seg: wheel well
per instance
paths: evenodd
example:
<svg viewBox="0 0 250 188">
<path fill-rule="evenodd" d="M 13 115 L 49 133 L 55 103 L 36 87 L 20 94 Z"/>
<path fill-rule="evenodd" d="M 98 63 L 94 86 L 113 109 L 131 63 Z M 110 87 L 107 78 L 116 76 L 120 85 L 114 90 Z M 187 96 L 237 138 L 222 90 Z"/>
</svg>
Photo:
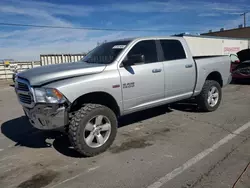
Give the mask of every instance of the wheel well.
<svg viewBox="0 0 250 188">
<path fill-rule="evenodd" d="M 100 104 L 108 107 L 112 110 L 113 110 L 117 117 L 118 116 L 120 115 L 120 110 L 118 105 L 114 97 L 107 93 L 103 92 L 92 92 L 94 93 L 89 93 L 81 96 L 75 100 L 72 104 L 70 108 L 70 112 L 72 112 L 76 111 L 81 108 L 83 104 L 88 103 Z"/>
<path fill-rule="evenodd" d="M 212 80 L 216 81 L 220 84 L 221 88 L 223 85 L 223 81 L 220 73 L 216 71 L 213 72 L 208 75 L 206 80 Z"/>
</svg>

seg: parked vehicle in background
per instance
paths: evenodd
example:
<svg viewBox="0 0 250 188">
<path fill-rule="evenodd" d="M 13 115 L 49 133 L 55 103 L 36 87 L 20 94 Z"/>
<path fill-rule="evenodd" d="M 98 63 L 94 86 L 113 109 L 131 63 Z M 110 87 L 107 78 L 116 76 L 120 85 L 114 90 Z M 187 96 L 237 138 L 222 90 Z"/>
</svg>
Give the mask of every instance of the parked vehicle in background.
<svg viewBox="0 0 250 188">
<path fill-rule="evenodd" d="M 249 79 L 250 77 L 250 49 L 245 49 L 238 52 L 237 55 L 232 54 L 230 57 L 232 62 L 231 67 L 232 77 L 234 80 L 243 79 Z"/>
<path fill-rule="evenodd" d="M 200 110 L 209 112 L 214 111 L 219 107 L 222 96 L 222 92 L 221 88 L 227 85 L 231 81 L 230 66 L 230 60 L 229 56 L 205 56 L 193 57 L 185 40 L 181 37 L 143 37 L 145 38 L 126 39 L 109 42 L 103 44 L 90 51 L 81 61 L 73 63 L 49 65 L 35 68 L 19 73 L 16 82 L 15 88 L 20 103 L 33 126 L 42 130 L 64 129 L 68 135 L 73 147 L 80 153 L 86 156 L 93 156 L 105 151 L 113 142 L 116 136 L 118 124 L 118 117 L 135 112 L 165 104 L 179 101 L 184 99 L 195 98 Z"/>
<path fill-rule="evenodd" d="M 15 84 L 15 82 L 16 78 L 19 72 L 23 71 L 22 66 L 20 67 L 16 64 L 15 64 L 11 66 L 10 69 L 13 73 L 12 75 L 12 79 Z M 27 69 L 29 69 L 28 67 Z"/>
</svg>

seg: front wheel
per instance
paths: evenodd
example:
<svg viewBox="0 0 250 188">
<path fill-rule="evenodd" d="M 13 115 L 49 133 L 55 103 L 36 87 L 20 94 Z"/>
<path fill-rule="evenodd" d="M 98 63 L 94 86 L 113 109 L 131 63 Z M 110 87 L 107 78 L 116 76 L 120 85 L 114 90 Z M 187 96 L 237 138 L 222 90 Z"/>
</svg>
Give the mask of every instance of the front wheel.
<svg viewBox="0 0 250 188">
<path fill-rule="evenodd" d="M 206 80 L 204 84 L 203 88 L 201 92 L 197 98 L 197 102 L 199 107 L 202 111 L 211 112 L 216 110 L 219 106 L 221 101 L 222 95 L 221 87 L 219 83 L 213 80 Z"/>
<path fill-rule="evenodd" d="M 76 150 L 83 155 L 89 157 L 94 156 L 98 154 L 103 152 L 109 148 L 113 142 L 116 136 L 117 130 L 117 120 L 116 116 L 112 110 L 105 106 L 97 104 L 86 104 L 75 113 L 70 122 L 69 128 L 69 132 L 68 132 L 71 143 Z"/>
</svg>

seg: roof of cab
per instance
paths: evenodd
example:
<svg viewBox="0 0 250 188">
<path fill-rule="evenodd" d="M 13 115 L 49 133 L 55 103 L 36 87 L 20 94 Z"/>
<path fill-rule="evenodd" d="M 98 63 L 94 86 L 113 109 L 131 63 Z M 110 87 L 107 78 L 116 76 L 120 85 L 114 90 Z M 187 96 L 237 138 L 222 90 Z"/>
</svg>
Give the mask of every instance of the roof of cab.
<svg viewBox="0 0 250 188">
<path fill-rule="evenodd" d="M 116 42 L 123 41 L 128 41 L 139 40 L 154 39 L 180 39 L 178 40 L 183 39 L 183 37 L 175 36 L 142 36 L 144 37 L 140 37 L 126 38 L 113 40 L 113 42 L 118 41 Z"/>
</svg>

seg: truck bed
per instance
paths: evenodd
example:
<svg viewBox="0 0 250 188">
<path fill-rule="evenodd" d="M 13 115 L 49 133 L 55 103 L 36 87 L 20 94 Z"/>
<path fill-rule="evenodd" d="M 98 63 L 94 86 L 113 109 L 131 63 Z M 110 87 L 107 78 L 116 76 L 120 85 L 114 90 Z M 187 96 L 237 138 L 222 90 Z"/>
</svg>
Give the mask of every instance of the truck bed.
<svg viewBox="0 0 250 188">
<path fill-rule="evenodd" d="M 194 91 L 194 95 L 196 95 L 202 90 L 202 86 L 204 85 L 203 81 L 204 82 L 209 74 L 209 73 L 213 72 L 217 72 L 221 77 L 222 81 L 222 88 L 225 84 L 226 86 L 230 81 L 227 79 L 232 77 L 229 76 L 231 75 L 230 68 L 231 60 L 230 62 L 230 57 L 226 55 L 217 55 L 215 56 L 194 56 L 193 58 L 195 62 L 196 66 L 197 77 L 197 81 L 196 86 Z"/>
</svg>

